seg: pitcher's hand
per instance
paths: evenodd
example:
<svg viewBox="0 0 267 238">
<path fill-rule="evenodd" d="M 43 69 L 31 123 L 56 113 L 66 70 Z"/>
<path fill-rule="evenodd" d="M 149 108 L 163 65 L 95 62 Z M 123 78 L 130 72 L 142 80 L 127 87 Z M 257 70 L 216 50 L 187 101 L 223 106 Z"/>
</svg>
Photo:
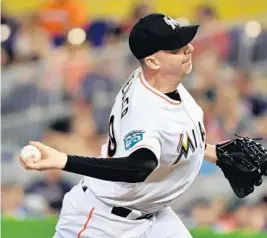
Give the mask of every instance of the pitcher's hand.
<svg viewBox="0 0 267 238">
<path fill-rule="evenodd" d="M 65 166 L 67 162 L 67 154 L 63 153 L 60 152 L 54 149 L 39 142 L 32 141 L 31 140 L 29 144 L 34 146 L 39 149 L 39 150 L 41 154 L 41 159 L 35 162 L 33 158 L 29 158 L 25 161 L 24 162 L 20 156 L 19 157 L 19 161 L 20 163 L 25 169 L 30 170 L 39 170 L 39 171 L 51 169 L 63 169 Z"/>
</svg>

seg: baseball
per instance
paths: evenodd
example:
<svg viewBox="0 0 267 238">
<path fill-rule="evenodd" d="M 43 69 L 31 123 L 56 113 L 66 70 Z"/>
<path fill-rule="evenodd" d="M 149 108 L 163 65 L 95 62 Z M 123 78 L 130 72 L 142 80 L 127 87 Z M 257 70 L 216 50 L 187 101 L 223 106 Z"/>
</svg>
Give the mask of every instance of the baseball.
<svg viewBox="0 0 267 238">
<path fill-rule="evenodd" d="M 39 150 L 35 147 L 31 145 L 29 145 L 25 146 L 21 151 L 21 154 L 20 155 L 23 161 L 25 161 L 29 158 L 33 156 L 34 157 L 34 161 L 36 161 L 40 159 L 41 158 L 41 154 Z"/>
</svg>

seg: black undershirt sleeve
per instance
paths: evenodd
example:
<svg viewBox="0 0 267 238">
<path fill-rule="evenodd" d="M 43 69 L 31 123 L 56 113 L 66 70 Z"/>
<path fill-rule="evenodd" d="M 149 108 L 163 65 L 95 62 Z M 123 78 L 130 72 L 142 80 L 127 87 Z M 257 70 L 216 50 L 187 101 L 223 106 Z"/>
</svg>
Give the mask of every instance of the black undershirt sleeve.
<svg viewBox="0 0 267 238">
<path fill-rule="evenodd" d="M 125 182 L 132 183 L 143 182 L 148 176 L 158 165 L 158 160 L 155 154 L 150 150 L 146 148 L 141 148 L 131 153 L 128 157 L 114 158 L 101 158 L 87 157 L 68 155 L 68 159 L 65 168 L 62 170 L 99 179 L 110 181 Z"/>
</svg>

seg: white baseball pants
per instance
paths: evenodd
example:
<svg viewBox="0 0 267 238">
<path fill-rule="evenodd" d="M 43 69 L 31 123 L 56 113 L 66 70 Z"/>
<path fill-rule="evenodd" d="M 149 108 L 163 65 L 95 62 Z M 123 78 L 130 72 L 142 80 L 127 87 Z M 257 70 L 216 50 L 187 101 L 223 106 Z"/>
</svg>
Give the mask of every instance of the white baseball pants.
<svg viewBox="0 0 267 238">
<path fill-rule="evenodd" d="M 102 202 L 88 189 L 84 192 L 80 183 L 65 195 L 61 212 L 56 228 L 56 232 L 53 238 L 192 238 L 189 232 L 182 222 L 169 206 L 168 207 L 159 212 L 153 217 L 149 219 L 133 220 L 115 215 L 111 213 L 112 207 L 109 205 Z"/>
</svg>

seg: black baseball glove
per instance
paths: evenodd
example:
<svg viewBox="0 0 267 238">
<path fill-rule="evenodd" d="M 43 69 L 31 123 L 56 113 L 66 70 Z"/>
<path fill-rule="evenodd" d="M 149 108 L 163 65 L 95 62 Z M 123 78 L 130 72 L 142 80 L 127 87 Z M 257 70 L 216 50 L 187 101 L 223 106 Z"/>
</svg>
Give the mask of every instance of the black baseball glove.
<svg viewBox="0 0 267 238">
<path fill-rule="evenodd" d="M 238 197 L 242 198 L 248 195 L 254 191 L 254 186 L 259 186 L 262 182 L 261 175 L 267 175 L 267 151 L 256 139 L 252 139 L 247 137 L 242 137 L 238 136 L 238 138 L 221 143 L 216 145 L 216 153 L 218 159 L 216 163 L 221 169 L 225 176 L 228 180 L 234 192 Z"/>
</svg>

